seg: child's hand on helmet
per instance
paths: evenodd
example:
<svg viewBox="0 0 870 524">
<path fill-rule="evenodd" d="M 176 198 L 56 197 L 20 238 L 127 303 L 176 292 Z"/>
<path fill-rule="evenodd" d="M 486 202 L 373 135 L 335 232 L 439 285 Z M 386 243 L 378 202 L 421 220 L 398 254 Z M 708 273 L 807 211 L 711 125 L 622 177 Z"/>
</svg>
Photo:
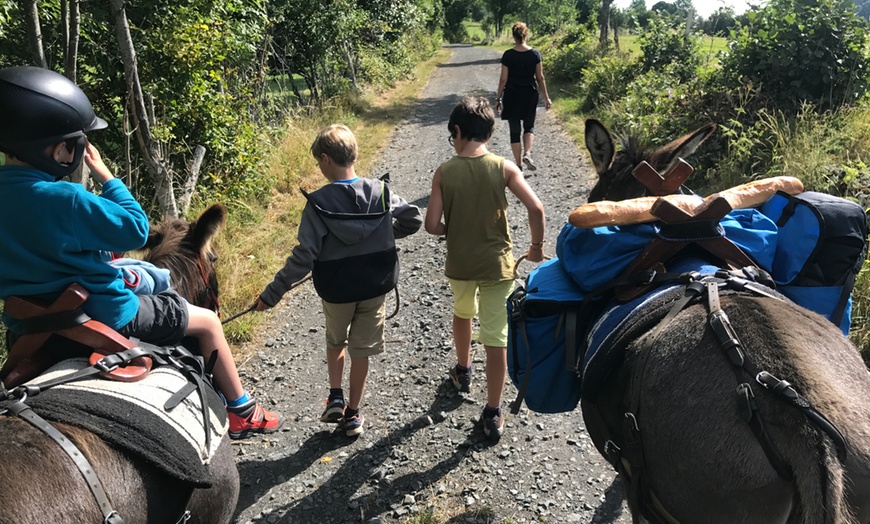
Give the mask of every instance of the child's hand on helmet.
<svg viewBox="0 0 870 524">
<path fill-rule="evenodd" d="M 99 182 L 102 184 L 114 178 L 114 177 L 103 161 L 99 152 L 89 141 L 84 154 L 84 159 L 91 171 L 91 175 Z"/>
</svg>

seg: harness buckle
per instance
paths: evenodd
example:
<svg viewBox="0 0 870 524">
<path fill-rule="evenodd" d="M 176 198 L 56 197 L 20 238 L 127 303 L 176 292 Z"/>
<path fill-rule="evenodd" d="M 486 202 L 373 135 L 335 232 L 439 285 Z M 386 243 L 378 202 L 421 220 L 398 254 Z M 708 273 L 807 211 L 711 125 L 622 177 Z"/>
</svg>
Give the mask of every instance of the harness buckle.
<svg viewBox="0 0 870 524">
<path fill-rule="evenodd" d="M 709 315 L 709 322 L 714 333 L 719 341 L 732 364 L 738 367 L 743 367 L 744 361 L 744 356 L 741 347 L 741 343 L 734 330 L 727 315 L 723 310 L 719 309 Z"/>
<path fill-rule="evenodd" d="M 626 422 L 628 422 L 631 424 L 630 428 L 635 432 L 639 433 L 640 431 L 638 423 L 636 418 L 634 414 L 630 412 L 626 412 L 625 415 Z"/>
<path fill-rule="evenodd" d="M 657 271 L 655 270 L 650 270 L 648 273 L 648 278 L 644 281 L 640 282 L 641 285 L 647 285 L 652 284 L 657 275 Z"/>
<path fill-rule="evenodd" d="M 109 359 L 110 355 L 103 358 L 94 363 L 93 366 L 98 369 L 102 372 L 111 372 L 119 367 L 119 363 L 117 357 L 113 359 Z"/>
<path fill-rule="evenodd" d="M 103 524 L 114 524 L 123 523 L 123 520 L 118 512 L 113 510 L 104 516 Z"/>
</svg>

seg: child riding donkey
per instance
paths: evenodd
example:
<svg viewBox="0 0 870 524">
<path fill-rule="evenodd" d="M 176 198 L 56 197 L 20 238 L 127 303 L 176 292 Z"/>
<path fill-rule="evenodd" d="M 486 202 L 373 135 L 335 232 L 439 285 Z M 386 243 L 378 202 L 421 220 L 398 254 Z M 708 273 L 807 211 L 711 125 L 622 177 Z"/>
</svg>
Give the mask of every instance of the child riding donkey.
<svg viewBox="0 0 870 524">
<path fill-rule="evenodd" d="M 276 431 L 283 424 L 283 417 L 262 408 L 243 388 L 218 316 L 212 311 L 190 304 L 171 289 L 152 295 L 137 295 L 126 285 L 122 269 L 108 264 L 105 252 L 123 252 L 142 248 L 148 238 L 149 219 L 123 183 L 112 175 L 95 147 L 88 142 L 86 133 L 105 128 L 108 123 L 96 116 L 89 100 L 79 87 L 62 75 L 46 69 L 31 67 L 13 67 L 0 70 L 0 150 L 6 154 L 6 164 L 0 168 L 0 299 L 14 295 L 31 296 L 52 302 L 71 284 L 78 283 L 90 293 L 82 309 L 88 315 L 124 335 L 157 345 L 176 345 L 186 336 L 195 337 L 207 362 L 218 352 L 213 369 L 214 382 L 227 401 L 231 438 Z M 76 171 L 84 160 L 101 189 L 100 196 L 88 192 L 82 185 L 60 180 Z M 16 320 L 5 314 L 3 320 L 13 334 L 20 328 Z"/>
</svg>

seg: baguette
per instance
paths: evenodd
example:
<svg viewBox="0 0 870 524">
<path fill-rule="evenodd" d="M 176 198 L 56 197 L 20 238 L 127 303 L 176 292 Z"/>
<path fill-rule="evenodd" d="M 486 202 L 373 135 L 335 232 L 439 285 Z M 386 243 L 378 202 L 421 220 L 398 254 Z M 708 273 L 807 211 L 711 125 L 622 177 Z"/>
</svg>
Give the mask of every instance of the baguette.
<svg viewBox="0 0 870 524">
<path fill-rule="evenodd" d="M 584 204 L 570 213 L 568 222 L 575 227 L 588 228 L 603 226 L 635 224 L 657 220 L 651 213 L 651 209 L 654 203 L 661 198 L 667 200 L 687 213 L 693 215 L 698 206 L 706 201 L 697 195 L 669 195 L 664 197 L 656 196 L 643 197 L 621 201 L 601 201 Z"/>
<path fill-rule="evenodd" d="M 778 176 L 750 182 L 719 192 L 718 195 L 724 197 L 733 209 L 740 209 L 754 207 L 764 203 L 778 191 L 784 191 L 790 195 L 794 195 L 804 191 L 803 183 L 796 178 L 787 176 Z M 716 198 L 715 194 L 707 198 Z"/>
</svg>

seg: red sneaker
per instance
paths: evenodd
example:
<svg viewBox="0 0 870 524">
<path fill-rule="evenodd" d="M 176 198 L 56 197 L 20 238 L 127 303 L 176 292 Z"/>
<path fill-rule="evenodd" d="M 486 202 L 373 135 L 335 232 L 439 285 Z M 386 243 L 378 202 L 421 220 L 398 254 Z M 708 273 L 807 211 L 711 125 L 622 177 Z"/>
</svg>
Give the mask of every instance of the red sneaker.
<svg viewBox="0 0 870 524">
<path fill-rule="evenodd" d="M 265 410 L 261 405 L 257 404 L 251 414 L 246 419 L 231 411 L 228 411 L 229 425 L 229 435 L 232 440 L 243 439 L 257 433 L 271 433 L 277 431 L 283 425 L 284 419 L 282 415 Z"/>
</svg>

